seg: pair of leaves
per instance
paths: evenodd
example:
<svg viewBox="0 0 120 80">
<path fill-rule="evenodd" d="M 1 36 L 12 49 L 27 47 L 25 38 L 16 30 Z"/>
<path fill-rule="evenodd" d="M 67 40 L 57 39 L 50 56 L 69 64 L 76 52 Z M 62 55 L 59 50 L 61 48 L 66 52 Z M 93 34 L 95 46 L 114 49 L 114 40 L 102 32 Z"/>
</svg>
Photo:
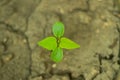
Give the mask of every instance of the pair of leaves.
<svg viewBox="0 0 120 80">
<path fill-rule="evenodd" d="M 38 42 L 38 45 L 43 47 L 44 48 L 48 49 L 49 50 L 54 50 L 57 46 L 57 41 L 55 37 L 48 37 L 42 40 L 43 41 Z M 63 37 L 64 38 L 61 38 L 59 46 L 60 48 L 69 49 L 79 48 L 80 46 L 74 42 L 67 38 Z"/>
</svg>

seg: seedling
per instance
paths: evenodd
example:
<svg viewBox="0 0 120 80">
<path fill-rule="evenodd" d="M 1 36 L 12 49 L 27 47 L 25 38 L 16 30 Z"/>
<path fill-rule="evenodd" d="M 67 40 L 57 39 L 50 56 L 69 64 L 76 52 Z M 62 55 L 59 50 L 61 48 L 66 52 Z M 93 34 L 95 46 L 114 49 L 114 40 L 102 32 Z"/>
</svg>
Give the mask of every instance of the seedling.
<svg viewBox="0 0 120 80">
<path fill-rule="evenodd" d="M 65 37 L 63 37 L 64 33 L 64 24 L 60 22 L 57 22 L 53 25 L 52 30 L 54 36 L 48 37 L 38 42 L 38 45 L 42 47 L 47 49 L 48 50 L 52 51 L 50 55 L 51 60 L 53 60 L 55 62 L 60 62 L 63 58 L 63 49 L 73 49 L 81 47 L 76 43 L 69 39 Z"/>
</svg>

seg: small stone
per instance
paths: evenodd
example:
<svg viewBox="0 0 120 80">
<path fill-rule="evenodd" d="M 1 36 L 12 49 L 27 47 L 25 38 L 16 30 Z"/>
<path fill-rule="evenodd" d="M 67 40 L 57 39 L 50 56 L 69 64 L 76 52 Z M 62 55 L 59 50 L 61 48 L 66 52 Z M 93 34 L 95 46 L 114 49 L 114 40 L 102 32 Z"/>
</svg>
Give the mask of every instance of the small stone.
<svg viewBox="0 0 120 80">
<path fill-rule="evenodd" d="M 5 44 L 8 40 L 8 38 L 4 38 L 3 41 Z"/>
<path fill-rule="evenodd" d="M 65 13 L 63 9 L 61 7 L 59 10 L 61 14 L 64 14 Z"/>
<path fill-rule="evenodd" d="M 23 39 L 23 43 L 27 43 L 27 40 L 25 39 Z"/>
<path fill-rule="evenodd" d="M 30 80 L 43 80 L 42 76 L 38 76 L 40 77 L 37 77 L 29 79 Z"/>
<path fill-rule="evenodd" d="M 97 28 L 96 33 L 100 33 L 100 30 L 98 29 Z"/>
<path fill-rule="evenodd" d="M 53 63 L 52 68 L 54 68 L 58 65 L 54 64 Z"/>
<path fill-rule="evenodd" d="M 6 63 L 13 59 L 14 55 L 12 54 L 5 54 L 7 55 L 3 55 L 2 58 L 3 63 Z"/>
<path fill-rule="evenodd" d="M 99 70 L 98 70 L 94 68 L 92 68 L 88 74 L 86 76 L 86 80 L 90 80 L 94 77 L 99 74 Z"/>
</svg>

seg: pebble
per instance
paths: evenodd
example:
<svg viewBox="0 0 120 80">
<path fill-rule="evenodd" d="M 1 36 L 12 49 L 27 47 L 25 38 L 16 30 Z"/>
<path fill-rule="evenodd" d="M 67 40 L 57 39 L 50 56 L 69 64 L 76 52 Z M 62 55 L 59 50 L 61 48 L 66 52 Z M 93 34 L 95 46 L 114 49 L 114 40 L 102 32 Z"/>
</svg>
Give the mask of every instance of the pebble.
<svg viewBox="0 0 120 80">
<path fill-rule="evenodd" d="M 12 60 L 14 56 L 13 54 L 7 54 L 2 56 L 2 61 L 4 64 Z"/>
</svg>

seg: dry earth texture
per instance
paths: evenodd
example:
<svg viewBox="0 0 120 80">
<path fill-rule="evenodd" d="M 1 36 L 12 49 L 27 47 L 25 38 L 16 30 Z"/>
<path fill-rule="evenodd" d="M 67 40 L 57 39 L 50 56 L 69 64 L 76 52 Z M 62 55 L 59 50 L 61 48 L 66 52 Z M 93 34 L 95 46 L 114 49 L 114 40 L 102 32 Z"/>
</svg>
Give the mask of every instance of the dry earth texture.
<svg viewBox="0 0 120 80">
<path fill-rule="evenodd" d="M 120 0 L 0 0 L 0 80 L 120 80 Z M 69 38 L 81 45 L 80 49 L 70 50 L 64 50 L 64 59 L 59 63 L 55 63 L 50 60 L 49 55 L 49 51 L 38 46 L 37 43 L 40 40 L 48 36 L 51 36 L 52 34 L 51 30 L 52 26 L 56 21 L 62 21 L 65 26 L 65 34 L 64 36 Z"/>
</svg>

